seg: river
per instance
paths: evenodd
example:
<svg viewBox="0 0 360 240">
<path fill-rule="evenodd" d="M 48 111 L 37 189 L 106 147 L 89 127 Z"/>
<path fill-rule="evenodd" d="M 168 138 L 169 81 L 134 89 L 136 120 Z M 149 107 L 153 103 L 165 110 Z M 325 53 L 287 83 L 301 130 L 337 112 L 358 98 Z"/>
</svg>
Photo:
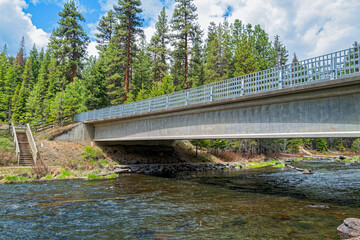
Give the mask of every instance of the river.
<svg viewBox="0 0 360 240">
<path fill-rule="evenodd" d="M 18 184 L 0 185 L 0 239 L 339 239 L 335 229 L 348 217 L 360 217 L 360 164 L 349 164 L 325 161 L 309 161 L 296 163 L 297 167 L 313 169 L 316 174 L 308 175 L 289 169 L 266 168 L 243 170 L 233 172 L 179 173 L 171 178 L 166 178 L 142 175 L 121 175 L 120 179 L 83 181 L 76 180 Z"/>
</svg>

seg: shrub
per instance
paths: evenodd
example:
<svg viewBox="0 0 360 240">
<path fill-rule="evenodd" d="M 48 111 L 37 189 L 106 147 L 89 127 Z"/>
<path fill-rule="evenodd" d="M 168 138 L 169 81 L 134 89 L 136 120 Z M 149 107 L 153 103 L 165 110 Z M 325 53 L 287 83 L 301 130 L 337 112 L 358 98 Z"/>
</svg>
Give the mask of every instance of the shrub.
<svg viewBox="0 0 360 240">
<path fill-rule="evenodd" d="M 87 178 L 90 179 L 99 179 L 103 177 L 100 176 L 95 175 L 97 174 L 88 174 Z"/>
<path fill-rule="evenodd" d="M 316 146 L 316 150 L 317 152 L 321 152 L 324 153 L 328 151 L 328 148 L 326 140 L 323 138 L 318 138 L 318 140 L 317 138 L 315 142 Z"/>
<path fill-rule="evenodd" d="M 351 151 L 354 152 L 360 152 L 360 138 L 357 138 L 357 139 L 353 141 L 351 148 Z"/>
<path fill-rule="evenodd" d="M 62 179 L 67 178 L 71 176 L 71 173 L 64 170 L 62 170 L 60 175 L 56 177 L 59 179 Z"/>
<path fill-rule="evenodd" d="M 294 153 L 298 153 L 299 151 L 299 147 L 302 143 L 302 139 L 290 139 L 288 142 L 287 148 L 290 152 Z"/>
<path fill-rule="evenodd" d="M 44 176 L 44 178 L 50 180 L 54 178 L 52 175 L 48 174 Z"/>
<path fill-rule="evenodd" d="M 97 160 L 103 158 L 103 153 L 101 149 L 92 147 L 93 146 L 86 146 L 82 154 L 84 160 L 93 160 L 91 161 Z"/>
</svg>

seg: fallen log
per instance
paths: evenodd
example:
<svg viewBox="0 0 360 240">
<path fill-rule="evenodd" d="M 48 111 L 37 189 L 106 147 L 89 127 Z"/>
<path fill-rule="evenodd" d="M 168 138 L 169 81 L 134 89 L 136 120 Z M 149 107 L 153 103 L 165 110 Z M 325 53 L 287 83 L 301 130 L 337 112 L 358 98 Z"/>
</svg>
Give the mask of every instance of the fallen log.
<svg viewBox="0 0 360 240">
<path fill-rule="evenodd" d="M 285 168 L 286 167 L 299 171 L 303 172 L 303 174 L 312 174 L 313 172 L 309 169 L 304 169 L 295 167 L 288 164 L 285 164 Z"/>
</svg>

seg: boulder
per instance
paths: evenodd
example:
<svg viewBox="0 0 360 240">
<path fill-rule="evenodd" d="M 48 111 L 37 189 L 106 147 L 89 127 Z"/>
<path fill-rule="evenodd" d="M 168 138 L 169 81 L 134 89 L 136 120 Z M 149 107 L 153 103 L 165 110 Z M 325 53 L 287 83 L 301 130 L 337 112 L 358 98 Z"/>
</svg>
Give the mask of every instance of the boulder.
<svg viewBox="0 0 360 240">
<path fill-rule="evenodd" d="M 342 237 L 349 238 L 359 237 L 360 235 L 360 219 L 356 218 L 348 218 L 344 220 L 344 223 L 340 225 L 337 229 L 337 231 Z"/>
</svg>

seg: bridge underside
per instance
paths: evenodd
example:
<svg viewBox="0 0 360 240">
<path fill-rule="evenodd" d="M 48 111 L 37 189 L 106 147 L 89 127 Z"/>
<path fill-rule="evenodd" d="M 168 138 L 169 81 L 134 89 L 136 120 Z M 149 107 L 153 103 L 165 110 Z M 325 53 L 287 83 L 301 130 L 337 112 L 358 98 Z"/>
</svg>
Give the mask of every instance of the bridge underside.
<svg viewBox="0 0 360 240">
<path fill-rule="evenodd" d="M 360 137 L 360 80 L 358 76 L 345 79 L 340 79 L 327 82 L 317 83 L 291 88 L 246 96 L 193 106 L 151 113 L 139 114 L 121 118 L 86 123 L 94 126 L 93 141 L 98 142 L 129 141 L 170 140 L 226 138 L 292 138 L 325 137 Z"/>
</svg>

